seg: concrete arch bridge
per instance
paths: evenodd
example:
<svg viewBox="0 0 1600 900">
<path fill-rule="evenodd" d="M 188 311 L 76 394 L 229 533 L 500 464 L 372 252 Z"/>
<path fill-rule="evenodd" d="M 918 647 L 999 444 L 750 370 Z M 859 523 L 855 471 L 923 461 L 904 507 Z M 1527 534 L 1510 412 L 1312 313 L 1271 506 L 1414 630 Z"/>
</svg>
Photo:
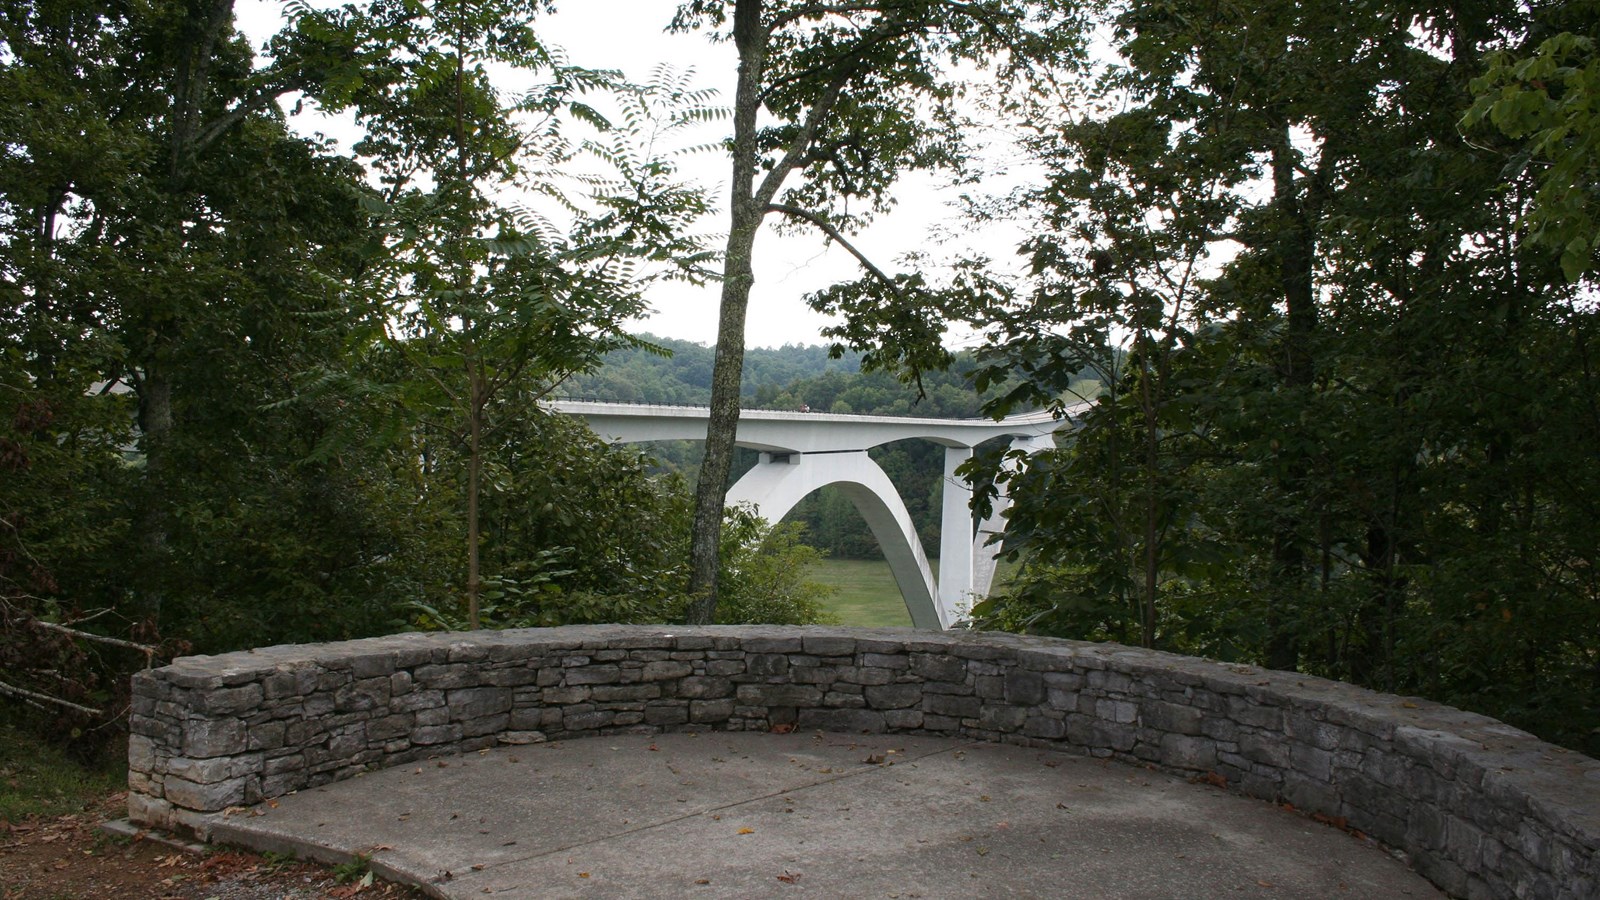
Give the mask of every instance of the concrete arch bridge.
<svg viewBox="0 0 1600 900">
<path fill-rule="evenodd" d="M 882 549 L 916 627 L 945 629 L 964 619 L 974 599 L 986 596 L 993 580 L 997 549 L 988 539 L 1004 528 L 1005 497 L 996 503 L 990 516 L 975 526 L 970 510 L 972 488 L 954 473 L 977 446 L 995 438 L 1009 438 L 1012 448 L 1032 453 L 1053 447 L 1053 432 L 1072 425 L 1073 415 L 1058 419 L 1049 413 L 1028 414 L 1000 420 L 893 417 L 744 409 L 739 421 L 736 444 L 761 452 L 758 463 L 728 490 L 728 504 L 751 504 L 766 520 L 777 522 L 808 494 L 825 486 L 835 486 L 858 508 Z M 924 439 L 946 447 L 938 578 L 934 574 L 905 505 L 886 473 L 867 454 L 875 446 L 908 439 Z M 602 439 L 616 443 L 705 439 L 710 408 L 567 400 L 549 403 L 553 410 L 583 418 Z"/>
</svg>

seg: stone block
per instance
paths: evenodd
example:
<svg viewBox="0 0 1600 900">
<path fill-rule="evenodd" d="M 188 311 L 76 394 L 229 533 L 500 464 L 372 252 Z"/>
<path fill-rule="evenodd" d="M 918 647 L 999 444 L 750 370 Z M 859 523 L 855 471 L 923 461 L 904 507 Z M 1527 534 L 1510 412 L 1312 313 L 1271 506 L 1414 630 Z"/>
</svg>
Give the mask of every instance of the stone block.
<svg viewBox="0 0 1600 900">
<path fill-rule="evenodd" d="M 590 712 L 574 713 L 569 713 L 562 717 L 562 723 L 567 731 L 580 731 L 591 730 L 606 727 L 614 721 L 616 713 L 608 710 L 595 710 Z"/>
<path fill-rule="evenodd" d="M 865 708 L 867 705 L 864 695 L 831 691 L 825 694 L 823 698 L 824 706 L 835 708 Z"/>
<path fill-rule="evenodd" d="M 822 696 L 821 688 L 806 685 L 766 684 L 747 684 L 738 686 L 737 697 L 742 704 L 770 707 L 812 707 L 820 704 Z"/>
<path fill-rule="evenodd" d="M 467 720 L 462 723 L 463 738 L 472 738 L 495 734 L 506 730 L 509 724 L 509 712 L 500 714 L 490 715 Z"/>
<path fill-rule="evenodd" d="M 263 686 L 257 682 L 236 687 L 198 691 L 200 702 L 197 706 L 197 711 L 212 715 L 221 715 L 228 716 L 252 712 L 260 706 L 264 696 Z"/>
<path fill-rule="evenodd" d="M 839 681 L 861 685 L 886 685 L 893 682 L 895 670 L 863 666 L 840 669 Z"/>
<path fill-rule="evenodd" d="M 909 729 L 917 729 L 923 727 L 924 715 L 920 710 L 912 709 L 889 709 L 883 711 L 884 720 L 887 728 L 896 730 Z"/>
<path fill-rule="evenodd" d="M 1163 732 L 1187 735 L 1198 735 L 1202 733 L 1201 727 L 1204 716 L 1203 711 L 1190 707 L 1160 701 L 1141 704 L 1140 709 L 1139 721 L 1146 726 Z"/>
<path fill-rule="evenodd" d="M 335 710 L 340 712 L 373 710 L 387 705 L 390 699 L 390 679 L 386 676 L 371 678 L 355 681 L 336 690 L 334 696 Z"/>
<path fill-rule="evenodd" d="M 616 665 L 592 665 L 579 668 L 570 668 L 564 671 L 566 684 L 570 686 L 577 685 L 612 684 L 619 683 L 622 676 L 622 669 Z"/>
<path fill-rule="evenodd" d="M 1215 742 L 1203 737 L 1174 733 L 1168 733 L 1161 737 L 1159 742 L 1160 754 L 1159 759 L 1163 765 L 1194 771 L 1211 771 L 1217 766 L 1217 751 Z"/>
<path fill-rule="evenodd" d="M 1290 767 L 1291 746 L 1287 740 L 1275 735 L 1247 734 L 1241 736 L 1238 742 L 1240 755 L 1252 762 L 1280 769 Z"/>
<path fill-rule="evenodd" d="M 929 681 L 963 684 L 967 676 L 966 665 L 963 660 L 946 655 L 924 653 L 911 656 L 909 668 L 910 672 Z"/>
<path fill-rule="evenodd" d="M 445 724 L 419 727 L 414 729 L 411 734 L 411 739 L 414 744 L 431 746 L 460 740 L 464 736 L 460 724 Z"/>
<path fill-rule="evenodd" d="M 780 654 L 750 654 L 745 661 L 745 671 L 749 674 L 767 676 L 782 676 L 788 673 L 790 663 L 788 656 Z"/>
<path fill-rule="evenodd" d="M 899 709 L 913 707 L 921 703 L 924 695 L 921 685 L 913 683 L 865 687 L 864 696 L 869 706 L 876 709 Z"/>
<path fill-rule="evenodd" d="M 652 704 L 647 706 L 643 713 L 643 721 L 654 726 L 667 726 L 684 724 L 690 721 L 690 711 L 687 705 L 680 705 Z"/>
<path fill-rule="evenodd" d="M 829 685 L 838 680 L 838 673 L 833 667 L 819 667 L 815 668 L 795 668 L 791 670 L 790 676 L 793 683 L 802 684 Z"/>
<path fill-rule="evenodd" d="M 1041 673 L 1024 670 L 1014 669 L 1004 677 L 1004 697 L 1007 702 L 1021 706 L 1037 706 L 1045 701 L 1047 694 L 1044 678 Z"/>
<path fill-rule="evenodd" d="M 855 709 L 801 709 L 798 716 L 797 727 L 804 730 L 818 730 L 849 733 L 881 733 L 887 728 L 884 714 L 875 710 Z"/>
<path fill-rule="evenodd" d="M 432 689 L 445 689 L 471 687 L 477 684 L 477 670 L 473 667 L 461 664 L 451 665 L 427 665 L 418 667 L 413 673 L 416 682 L 422 686 Z"/>
<path fill-rule="evenodd" d="M 975 718 L 983 706 L 980 698 L 952 695 L 924 694 L 922 708 L 925 713 L 960 718 Z"/>
<path fill-rule="evenodd" d="M 211 718 L 207 719 L 192 719 L 184 722 L 182 728 L 182 752 L 184 756 L 195 758 L 206 758 L 243 753 L 247 746 L 247 731 L 244 722 L 236 718 Z"/>
<path fill-rule="evenodd" d="M 591 690 L 591 699 L 601 703 L 651 700 L 659 698 L 662 693 L 662 686 L 653 682 L 643 684 L 619 685 L 596 685 Z"/>
<path fill-rule="evenodd" d="M 141 734 L 131 734 L 128 739 L 128 766 L 131 771 L 148 773 L 153 771 L 156 759 L 156 750 L 154 741 L 148 736 Z"/>
<path fill-rule="evenodd" d="M 689 718 L 691 722 L 699 724 L 708 724 L 725 721 L 733 715 L 735 702 L 731 697 L 722 699 L 692 700 L 689 705 Z"/>
<path fill-rule="evenodd" d="M 805 653 L 820 656 L 853 656 L 856 651 L 856 642 L 853 638 L 842 636 L 805 635 L 802 639 L 802 646 Z"/>
<path fill-rule="evenodd" d="M 477 687 L 448 691 L 447 696 L 447 705 L 450 710 L 450 720 L 457 721 L 472 719 L 508 712 L 512 706 L 512 693 L 509 689 L 500 687 Z"/>
<path fill-rule="evenodd" d="M 910 664 L 908 657 L 902 654 L 865 653 L 861 657 L 860 664 L 865 667 L 880 668 L 896 671 L 908 669 Z"/>
<path fill-rule="evenodd" d="M 260 774 L 263 768 L 263 757 L 259 753 L 242 756 L 220 757 L 205 759 L 192 759 L 184 757 L 175 757 L 168 760 L 166 768 L 167 780 L 181 779 L 195 785 L 209 785 L 254 774 Z"/>
<path fill-rule="evenodd" d="M 1332 752 L 1298 743 L 1290 744 L 1290 766 L 1298 775 L 1325 783 L 1332 781 Z"/>
<path fill-rule="evenodd" d="M 1229 718 L 1242 725 L 1280 733 L 1283 729 L 1283 710 L 1279 708 L 1260 704 L 1243 697 L 1231 697 L 1229 701 Z"/>
<path fill-rule="evenodd" d="M 1014 732 L 1020 729 L 1027 718 L 1027 710 L 1022 708 L 989 704 L 982 707 L 978 716 L 980 727 L 989 730 L 1003 732 Z"/>
<path fill-rule="evenodd" d="M 641 677 L 645 681 L 659 681 L 680 679 L 692 674 L 693 668 L 689 663 L 669 660 L 648 661 L 644 666 Z"/>
<path fill-rule="evenodd" d="M 734 690 L 732 682 L 726 678 L 707 676 L 690 676 L 682 679 L 677 686 L 677 696 L 692 699 L 711 699 L 730 696 Z"/>
<path fill-rule="evenodd" d="M 393 653 L 379 653 L 377 654 L 365 654 L 357 656 L 351 660 L 351 674 L 357 680 L 382 676 L 388 676 L 394 673 L 396 669 L 396 661 Z"/>
<path fill-rule="evenodd" d="M 745 673 L 745 663 L 743 659 L 724 659 L 722 660 L 708 660 L 704 665 L 705 674 L 709 676 L 727 676 Z"/>
<path fill-rule="evenodd" d="M 1022 733 L 1029 737 L 1051 740 L 1058 740 L 1066 735 L 1065 721 L 1040 715 L 1031 715 L 1026 720 L 1023 726 Z"/>
<path fill-rule="evenodd" d="M 132 822 L 150 827 L 167 828 L 171 826 L 172 804 L 163 799 L 149 795 L 137 793 L 129 793 L 127 809 L 129 818 Z"/>
<path fill-rule="evenodd" d="M 1134 723 L 1138 717 L 1138 708 L 1133 702 L 1124 700 L 1097 699 L 1094 706 L 1094 715 L 1104 720 L 1121 724 Z"/>
<path fill-rule="evenodd" d="M 550 705 L 563 705 L 587 702 L 592 694 L 593 688 L 586 686 L 575 686 L 573 687 L 548 687 L 543 690 L 541 696 L 543 703 Z"/>
<path fill-rule="evenodd" d="M 742 649 L 751 654 L 786 654 L 803 652 L 803 639 L 797 636 L 773 636 L 753 636 L 745 638 L 742 643 Z"/>
<path fill-rule="evenodd" d="M 207 784 L 202 784 L 175 777 L 168 777 L 164 784 L 164 798 L 174 806 L 200 812 L 213 812 L 241 804 L 245 796 L 246 778 L 240 777 Z"/>
</svg>

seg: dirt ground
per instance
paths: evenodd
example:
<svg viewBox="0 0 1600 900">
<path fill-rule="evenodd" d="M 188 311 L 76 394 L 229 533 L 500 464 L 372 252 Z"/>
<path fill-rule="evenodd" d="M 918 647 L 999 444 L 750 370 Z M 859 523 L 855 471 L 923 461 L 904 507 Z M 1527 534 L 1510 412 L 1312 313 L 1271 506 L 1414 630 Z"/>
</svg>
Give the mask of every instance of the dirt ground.
<svg viewBox="0 0 1600 900">
<path fill-rule="evenodd" d="M 112 836 L 98 829 L 103 822 L 124 816 L 126 793 L 108 795 L 83 812 L 51 818 L 35 818 L 16 823 L 0 822 L 0 900 L 320 900 L 324 898 L 361 898 L 367 900 L 413 900 L 425 896 L 416 890 L 372 879 L 354 866 L 338 869 L 222 848 L 209 848 L 202 853 L 178 849 L 151 839 Z"/>
</svg>

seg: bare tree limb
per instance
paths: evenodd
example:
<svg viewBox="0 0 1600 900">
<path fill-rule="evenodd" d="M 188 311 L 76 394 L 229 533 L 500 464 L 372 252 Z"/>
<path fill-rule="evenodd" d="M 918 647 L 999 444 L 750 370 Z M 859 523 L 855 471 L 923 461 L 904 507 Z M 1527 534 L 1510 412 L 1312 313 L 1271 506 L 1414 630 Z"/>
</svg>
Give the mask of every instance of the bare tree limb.
<svg viewBox="0 0 1600 900">
<path fill-rule="evenodd" d="M 74 637 L 135 650 L 142 652 L 149 658 L 159 651 L 157 647 L 91 633 L 50 622 L 35 619 L 34 624 L 41 628 Z"/>
<path fill-rule="evenodd" d="M 98 716 L 103 713 L 99 710 L 58 698 L 24 689 L 0 681 L 0 693 L 15 697 L 25 702 L 34 701 L 40 701 L 57 705 L 92 715 Z"/>
<path fill-rule="evenodd" d="M 772 212 L 780 212 L 807 222 L 822 230 L 827 236 L 852 254 L 863 267 L 876 278 L 892 288 L 898 288 L 897 282 L 877 266 L 861 251 L 856 247 L 831 223 L 821 215 L 792 205 L 779 203 L 769 203 L 765 209 Z"/>
</svg>

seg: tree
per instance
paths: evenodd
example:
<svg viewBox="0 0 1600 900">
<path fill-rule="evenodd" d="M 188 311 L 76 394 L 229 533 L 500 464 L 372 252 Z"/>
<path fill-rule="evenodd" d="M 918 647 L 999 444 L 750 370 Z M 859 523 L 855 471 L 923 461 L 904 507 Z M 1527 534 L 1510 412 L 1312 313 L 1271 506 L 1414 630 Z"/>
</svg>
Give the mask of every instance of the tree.
<svg viewBox="0 0 1600 900">
<path fill-rule="evenodd" d="M 7 571 L 7 626 L 55 641 L 31 645 L 58 655 L 44 667 L 111 715 L 121 680 L 107 677 L 131 661 L 98 656 L 93 646 L 210 646 L 249 603 L 229 590 L 257 548 L 335 551 L 350 548 L 351 534 L 265 516 L 348 483 L 338 473 L 291 468 L 304 454 L 257 454 L 263 433 L 285 439 L 275 448 L 297 447 L 320 417 L 264 415 L 258 406 L 280 398 L 289 357 L 329 349 L 307 339 L 306 314 L 325 311 L 326 296 L 305 264 L 333 266 L 356 222 L 347 200 L 356 172 L 319 143 L 289 135 L 273 99 L 314 77 L 295 58 L 257 69 L 249 48 L 232 32 L 231 3 L 104 4 L 92 2 L 0 4 L 0 118 L 8 123 L 0 172 L 0 265 L 4 272 L 4 400 L 19 455 L 0 499 L 12 529 L 6 552 L 30 563 Z M 308 580 L 325 571 L 312 552 L 295 560 Z M 367 506 L 348 493 L 328 506 L 359 511 Z M 241 552 L 220 555 L 215 548 L 224 533 Z M 11 655 L 6 668 L 29 669 Z"/>
<path fill-rule="evenodd" d="M 751 0 L 693 0 L 679 7 L 674 29 L 715 28 L 717 38 L 732 41 L 740 58 L 731 137 L 730 225 L 725 246 L 716 358 L 705 456 L 698 481 L 690 555 L 691 622 L 712 622 L 717 604 L 717 556 L 724 501 L 738 419 L 745 321 L 754 280 L 752 263 L 756 234 L 769 215 L 777 214 L 796 225 L 816 228 L 854 253 L 871 276 L 869 295 L 902 297 L 927 290 L 920 275 L 891 276 L 853 249 L 845 234 L 890 205 L 892 185 L 902 173 L 915 170 L 959 171 L 966 157 L 961 126 L 962 65 L 992 61 L 997 68 L 1019 68 L 1031 62 L 1036 51 L 1064 52 L 1040 34 L 1069 34 L 1049 5 L 999 0 L 832 4 Z"/>
<path fill-rule="evenodd" d="M 355 150 L 373 164 L 383 186 L 364 201 L 383 237 L 372 245 L 352 289 L 365 309 L 363 334 L 380 341 L 408 363 L 415 377 L 402 386 L 402 405 L 442 438 L 465 446 L 466 618 L 476 628 L 482 583 L 480 502 L 487 456 L 485 441 L 497 395 L 516 389 L 523 402 L 533 402 L 571 374 L 595 368 L 607 351 L 633 343 L 621 326 L 644 310 L 643 290 L 664 275 L 695 278 L 704 257 L 689 227 L 705 206 L 699 193 L 674 179 L 674 167 L 639 147 L 713 113 L 707 96 L 668 71 L 645 88 L 623 85 L 611 74 L 568 66 L 540 42 L 530 23 L 546 4 L 530 0 L 443 0 L 328 17 L 301 10 L 301 32 L 330 41 L 346 35 L 407 52 L 391 56 L 389 78 L 341 93 L 333 86 L 323 94 L 330 109 L 350 105 L 367 134 Z M 580 97 L 589 91 L 609 91 L 621 102 L 623 127 L 616 129 Z M 491 67 L 538 83 L 509 99 L 491 81 Z M 562 175 L 579 151 L 610 169 L 579 178 Z M 581 143 L 565 135 L 574 118 L 600 128 L 601 136 Z M 545 200 L 545 206 L 508 204 L 502 193 L 515 187 Z"/>
<path fill-rule="evenodd" d="M 1129 640 L 1328 675 L 1387 690 L 1413 691 L 1502 718 L 1592 752 L 1600 713 L 1600 682 L 1594 678 L 1597 532 L 1595 467 L 1572 465 L 1594 453 L 1573 430 L 1595 428 L 1594 306 L 1559 268 L 1556 252 L 1517 223 L 1538 220 L 1543 187 L 1588 204 L 1587 182 L 1546 182 L 1546 168 L 1525 165 L 1527 145 L 1505 146 L 1458 128 L 1489 48 L 1542 43 L 1549 30 L 1581 31 L 1556 12 L 1497 3 L 1424 19 L 1385 5 L 1335 9 L 1303 4 L 1236 6 L 1179 2 L 1107 10 L 1120 59 L 1061 80 L 1072 106 L 1015 104 L 1045 178 L 1026 195 L 1039 237 L 1022 247 L 1034 276 L 986 308 L 958 305 L 948 314 L 991 331 L 980 382 L 1016 378 L 991 407 L 1065 401 L 1078 375 L 1096 365 L 1111 373 L 1077 432 L 1054 453 L 972 467 L 977 476 L 1007 478 L 1012 501 L 1006 547 L 1024 563 L 1020 587 L 977 610 L 998 625 L 1080 638 Z M 1547 96 L 1512 100 L 1514 113 L 1582 110 L 1581 94 L 1551 78 Z M 1565 151 L 1583 147 L 1583 129 L 1543 120 Z M 1581 66 L 1555 67 L 1583 84 Z"/>
<path fill-rule="evenodd" d="M 1559 252 L 1566 277 L 1574 281 L 1594 268 L 1600 248 L 1600 202 L 1595 186 L 1600 180 L 1600 48 L 1599 7 L 1591 0 L 1542 9 L 1529 37 L 1563 28 L 1522 54 L 1500 49 L 1489 55 L 1485 72 L 1471 84 L 1476 98 L 1461 120 L 1462 128 L 1471 136 L 1485 120 L 1517 143 L 1509 153 L 1510 184 L 1529 169 L 1536 187 L 1525 222 L 1533 239 Z"/>
</svg>

